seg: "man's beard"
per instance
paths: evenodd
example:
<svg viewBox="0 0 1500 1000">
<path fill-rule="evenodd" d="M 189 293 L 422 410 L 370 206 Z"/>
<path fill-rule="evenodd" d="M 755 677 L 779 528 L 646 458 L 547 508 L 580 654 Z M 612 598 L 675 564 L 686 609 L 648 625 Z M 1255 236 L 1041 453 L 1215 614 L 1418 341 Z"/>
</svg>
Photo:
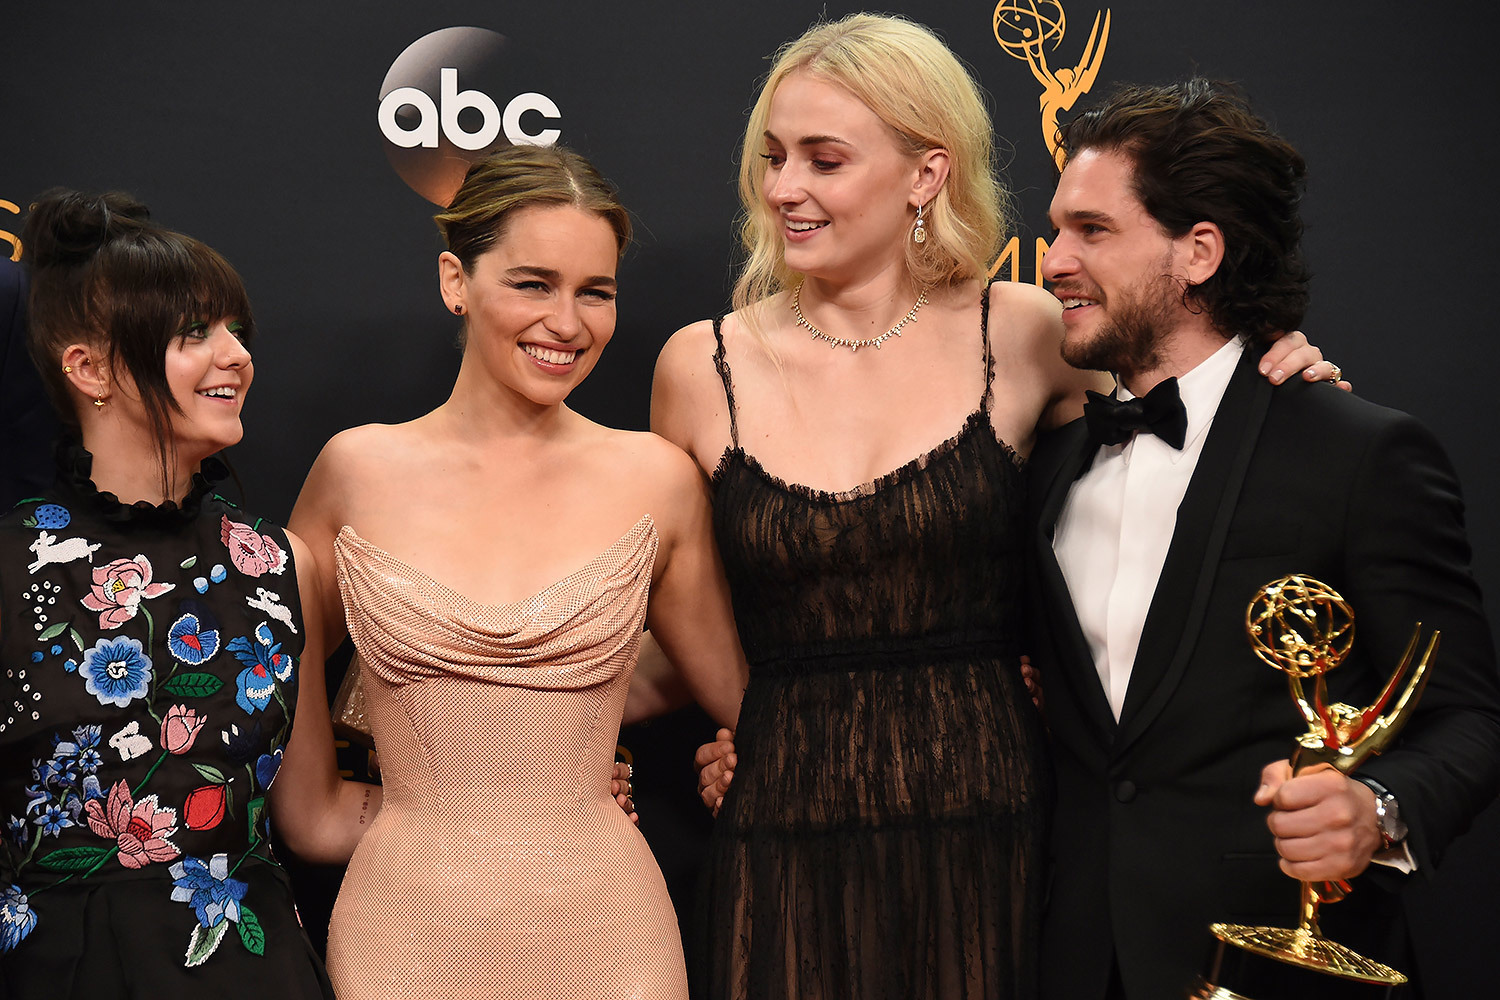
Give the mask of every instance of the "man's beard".
<svg viewBox="0 0 1500 1000">
<path fill-rule="evenodd" d="M 1181 302 L 1181 285 L 1170 275 L 1164 273 L 1155 278 L 1146 280 L 1104 306 L 1106 314 L 1102 324 L 1087 340 L 1064 337 L 1061 356 L 1071 366 L 1081 369 L 1111 372 L 1123 377 L 1155 369 L 1161 362 L 1161 348 L 1171 328 L 1176 308 Z"/>
</svg>

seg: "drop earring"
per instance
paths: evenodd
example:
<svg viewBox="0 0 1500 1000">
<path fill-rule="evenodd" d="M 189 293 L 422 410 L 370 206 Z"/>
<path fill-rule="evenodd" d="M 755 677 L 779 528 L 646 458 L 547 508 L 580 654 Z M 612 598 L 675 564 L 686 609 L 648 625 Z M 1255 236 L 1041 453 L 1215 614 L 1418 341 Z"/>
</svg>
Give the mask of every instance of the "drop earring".
<svg viewBox="0 0 1500 1000">
<path fill-rule="evenodd" d="M 917 244 L 923 244 L 927 238 L 927 231 L 925 226 L 924 211 L 924 207 L 920 202 L 917 207 L 917 211 L 915 223 L 912 233 L 913 242 Z"/>
</svg>

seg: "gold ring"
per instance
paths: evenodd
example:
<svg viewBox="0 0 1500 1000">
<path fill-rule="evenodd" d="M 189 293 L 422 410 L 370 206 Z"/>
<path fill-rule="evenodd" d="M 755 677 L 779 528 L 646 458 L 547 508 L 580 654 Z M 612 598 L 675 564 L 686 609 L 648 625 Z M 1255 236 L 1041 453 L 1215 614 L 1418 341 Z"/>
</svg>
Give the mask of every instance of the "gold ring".
<svg viewBox="0 0 1500 1000">
<path fill-rule="evenodd" d="M 1342 379 L 1342 371 L 1339 366 L 1330 362 L 1332 373 L 1331 381 L 1336 383 Z"/>
</svg>

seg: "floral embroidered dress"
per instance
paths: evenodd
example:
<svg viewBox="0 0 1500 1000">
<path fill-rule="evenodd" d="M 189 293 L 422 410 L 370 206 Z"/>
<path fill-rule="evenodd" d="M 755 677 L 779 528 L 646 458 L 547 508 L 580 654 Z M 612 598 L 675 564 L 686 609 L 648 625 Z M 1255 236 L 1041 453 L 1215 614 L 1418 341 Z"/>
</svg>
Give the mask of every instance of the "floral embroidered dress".
<svg viewBox="0 0 1500 1000">
<path fill-rule="evenodd" d="M 64 452 L 58 483 L 47 497 L 25 500 L 0 518 L 0 817 L 7 824 L 0 847 L 0 996 L 212 998 L 332 996 L 294 910 L 288 879 L 269 853 L 266 799 L 290 731 L 302 634 L 295 576 L 285 533 L 216 496 L 201 474 L 182 504 L 126 506 L 88 481 L 91 455 L 77 447 Z"/>
</svg>

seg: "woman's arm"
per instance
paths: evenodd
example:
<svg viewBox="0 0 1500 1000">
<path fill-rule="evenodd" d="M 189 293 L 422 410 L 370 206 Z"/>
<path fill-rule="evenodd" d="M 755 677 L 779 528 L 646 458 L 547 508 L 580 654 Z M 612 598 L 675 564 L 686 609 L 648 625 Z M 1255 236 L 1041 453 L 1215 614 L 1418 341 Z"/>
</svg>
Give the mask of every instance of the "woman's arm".
<svg viewBox="0 0 1500 1000">
<path fill-rule="evenodd" d="M 381 786 L 343 780 L 338 773 L 324 679 L 325 630 L 322 615 L 326 603 L 321 592 L 326 585 L 317 559 L 301 538 L 290 533 L 303 612 L 306 642 L 299 668 L 298 693 L 291 737 L 285 751 L 282 765 L 270 792 L 272 820 L 289 848 L 304 860 L 321 863 L 345 863 L 382 804 Z"/>
<path fill-rule="evenodd" d="M 686 706 L 694 699 L 681 673 L 674 668 L 651 632 L 647 631 L 643 636 L 636 668 L 632 677 L 622 720 L 623 725 L 634 724 Z"/>
<path fill-rule="evenodd" d="M 658 437 L 652 439 L 660 468 L 656 481 L 662 489 L 657 521 L 661 539 L 648 614 L 651 635 L 669 661 L 677 667 L 694 699 L 718 722 L 733 729 L 749 672 L 733 620 L 727 583 L 712 534 L 709 498 L 706 481 L 690 458 Z"/>
</svg>

